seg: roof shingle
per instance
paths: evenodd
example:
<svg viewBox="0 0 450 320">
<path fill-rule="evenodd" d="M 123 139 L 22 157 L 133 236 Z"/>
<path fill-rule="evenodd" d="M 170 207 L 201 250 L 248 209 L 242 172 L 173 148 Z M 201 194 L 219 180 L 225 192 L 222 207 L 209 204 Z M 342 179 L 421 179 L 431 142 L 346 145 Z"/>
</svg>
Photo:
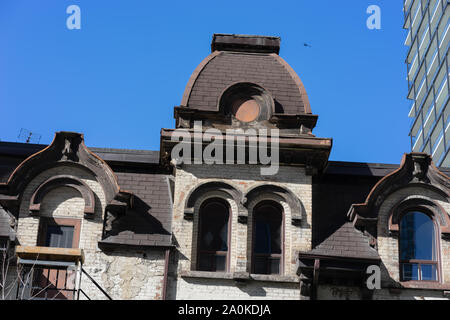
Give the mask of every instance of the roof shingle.
<svg viewBox="0 0 450 320">
<path fill-rule="evenodd" d="M 187 107 L 208 111 L 216 111 L 219 99 L 223 91 L 232 85 L 238 82 L 248 82 L 257 84 L 269 91 L 274 97 L 277 113 L 292 114 L 302 114 L 306 113 L 305 104 L 307 100 L 306 93 L 302 94 L 297 83 L 285 66 L 278 60 L 282 59 L 273 54 L 235 52 L 223 51 L 216 55 L 203 67 L 198 76 L 196 72 L 192 75 L 198 77 L 196 78 L 188 95 Z"/>
<path fill-rule="evenodd" d="M 379 259 L 379 256 L 376 250 L 369 245 L 369 239 L 365 236 L 359 230 L 355 229 L 351 222 L 346 222 L 330 236 L 315 248 L 307 253 L 309 254 L 351 258 L 372 259 Z"/>
<path fill-rule="evenodd" d="M 120 217 L 107 238 L 102 240 L 103 243 L 108 243 L 147 246 L 171 246 L 171 230 L 172 198 L 168 176 L 161 174 L 137 173 L 128 173 L 116 172 L 119 184 L 122 189 L 132 192 L 134 195 L 134 203 L 133 208 L 128 210 L 124 216 Z"/>
</svg>

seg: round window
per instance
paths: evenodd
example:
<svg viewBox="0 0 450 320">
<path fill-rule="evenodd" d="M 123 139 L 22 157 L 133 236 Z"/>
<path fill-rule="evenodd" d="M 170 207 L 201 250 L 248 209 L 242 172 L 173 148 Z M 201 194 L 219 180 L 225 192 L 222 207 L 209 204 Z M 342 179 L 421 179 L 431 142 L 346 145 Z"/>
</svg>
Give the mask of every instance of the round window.
<svg viewBox="0 0 450 320">
<path fill-rule="evenodd" d="M 251 122 L 257 119 L 259 115 L 260 111 L 260 107 L 258 103 L 253 99 L 242 99 L 242 98 L 233 102 L 232 108 L 232 112 L 235 118 L 243 122 Z"/>
<path fill-rule="evenodd" d="M 263 88 L 256 84 L 243 82 L 245 83 L 237 83 L 229 87 L 224 91 L 219 100 L 219 104 L 218 109 L 222 111 L 225 115 L 229 115 L 237 121 L 245 124 L 269 120 L 273 109 L 274 111 L 274 101 L 271 95 Z"/>
</svg>

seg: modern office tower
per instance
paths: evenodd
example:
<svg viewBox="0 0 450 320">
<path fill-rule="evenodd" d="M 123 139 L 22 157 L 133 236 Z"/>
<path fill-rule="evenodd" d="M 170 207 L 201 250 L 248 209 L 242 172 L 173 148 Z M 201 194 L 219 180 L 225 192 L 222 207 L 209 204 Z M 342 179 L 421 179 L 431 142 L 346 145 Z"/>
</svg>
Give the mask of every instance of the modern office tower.
<svg viewBox="0 0 450 320">
<path fill-rule="evenodd" d="M 448 79 L 450 62 L 448 56 L 450 35 L 449 26 L 449 19 L 450 15 L 449 0 L 405 0 L 403 9 L 405 19 L 404 28 L 409 30 L 405 43 L 409 48 L 406 59 L 407 68 L 408 92 L 407 98 L 412 101 L 409 117 L 413 118 L 410 129 L 411 147 L 413 152 L 425 152 L 431 154 L 436 165 L 450 167 L 450 118 L 449 95 L 450 87 Z"/>
</svg>

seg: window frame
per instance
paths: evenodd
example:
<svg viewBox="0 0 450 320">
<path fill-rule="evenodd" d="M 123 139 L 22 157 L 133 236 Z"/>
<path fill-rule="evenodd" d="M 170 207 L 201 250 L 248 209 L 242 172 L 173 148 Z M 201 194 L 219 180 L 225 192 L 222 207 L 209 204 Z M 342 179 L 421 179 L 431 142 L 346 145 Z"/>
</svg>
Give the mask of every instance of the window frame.
<svg viewBox="0 0 450 320">
<path fill-rule="evenodd" d="M 39 228 L 37 241 L 37 245 L 40 246 L 46 247 L 45 243 L 46 239 L 47 232 L 48 226 L 63 226 L 74 227 L 72 246 L 72 248 L 79 248 L 81 228 L 81 219 L 65 218 L 41 217 L 40 216 L 39 223 Z"/>
<path fill-rule="evenodd" d="M 198 221 L 196 251 L 196 260 L 195 270 L 203 272 L 230 272 L 231 244 L 232 218 L 232 210 L 227 200 L 220 197 L 215 196 L 206 199 L 200 204 L 198 212 Z M 227 231 L 227 251 L 209 251 L 201 250 L 202 221 L 202 211 L 204 207 L 211 203 L 219 203 L 224 206 L 227 210 L 228 214 Z M 220 255 L 225 256 L 225 270 L 222 271 L 200 270 L 200 255 L 205 253 L 214 257 L 215 256 Z M 216 268 L 215 259 L 211 259 L 213 260 L 213 266 Z"/>
<path fill-rule="evenodd" d="M 398 218 L 398 250 L 399 272 L 399 278 L 401 283 L 429 283 L 433 284 L 440 283 L 442 278 L 441 271 L 440 263 L 441 259 L 440 246 L 441 231 L 440 230 L 439 225 L 436 221 L 434 213 L 428 209 L 420 206 L 414 206 L 406 209 L 401 212 Z M 405 215 L 414 212 L 418 212 L 427 216 L 431 220 L 433 224 L 434 234 L 434 240 L 433 238 L 436 253 L 435 260 L 419 260 L 415 259 L 409 260 L 401 260 L 401 222 Z M 436 269 L 436 280 L 404 280 L 403 273 L 403 264 L 417 264 L 418 266 L 419 277 L 421 277 L 421 265 L 435 265 Z"/>
<path fill-rule="evenodd" d="M 279 274 L 267 273 L 262 275 L 275 275 L 280 276 L 284 275 L 285 271 L 284 264 L 285 266 L 285 216 L 284 209 L 282 205 L 276 201 L 271 199 L 264 199 L 255 204 L 252 209 L 252 226 L 251 265 L 250 269 L 252 274 L 256 274 L 255 271 L 256 264 L 254 259 L 258 256 L 263 256 L 268 257 L 268 260 L 274 258 L 280 258 Z M 279 214 L 281 215 L 281 227 L 280 238 L 281 244 L 280 246 L 281 250 L 280 254 L 255 254 L 256 236 L 256 214 L 255 214 L 258 208 L 263 205 L 270 205 L 279 210 Z M 271 269 L 268 263 L 266 265 L 266 269 L 269 270 Z"/>
</svg>

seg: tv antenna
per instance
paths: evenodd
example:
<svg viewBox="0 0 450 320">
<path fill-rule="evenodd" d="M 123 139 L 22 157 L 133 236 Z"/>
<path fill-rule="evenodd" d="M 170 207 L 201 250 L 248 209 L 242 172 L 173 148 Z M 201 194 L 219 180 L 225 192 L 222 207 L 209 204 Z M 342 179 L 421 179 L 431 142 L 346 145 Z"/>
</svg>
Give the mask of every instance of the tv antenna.
<svg viewBox="0 0 450 320">
<path fill-rule="evenodd" d="M 22 128 L 21 128 L 20 132 L 17 138 L 18 140 L 18 142 L 27 143 L 39 144 L 41 137 L 41 135 L 37 133 L 34 133 L 26 129 Z"/>
</svg>

